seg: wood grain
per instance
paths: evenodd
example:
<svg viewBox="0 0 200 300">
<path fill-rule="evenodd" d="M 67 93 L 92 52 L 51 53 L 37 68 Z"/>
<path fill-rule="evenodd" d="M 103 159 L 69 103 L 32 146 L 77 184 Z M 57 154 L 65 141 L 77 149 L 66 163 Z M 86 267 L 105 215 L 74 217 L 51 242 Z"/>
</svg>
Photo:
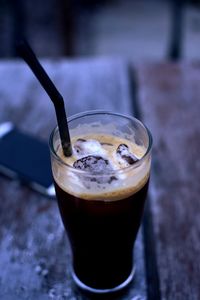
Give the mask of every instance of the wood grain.
<svg viewBox="0 0 200 300">
<path fill-rule="evenodd" d="M 95 298 L 83 294 L 76 288 L 71 278 L 70 271 L 71 255 L 68 241 L 61 222 L 56 202 L 48 199 L 30 190 L 16 181 L 12 181 L 0 176 L 0 187 L 1 191 L 0 198 L 1 203 L 0 208 L 0 299 L 8 300 L 13 299 L 17 300 L 30 299 L 61 299 L 78 300 Z M 127 63 L 121 60 L 99 59 L 92 60 L 68 61 L 63 60 L 47 61 L 41 62 L 64 97 L 69 116 L 85 110 L 100 109 L 110 110 L 123 113 L 132 113 L 127 67 Z M 21 129 L 41 137 L 47 140 L 52 129 L 56 123 L 53 106 L 27 66 L 23 62 L 15 61 L 0 61 L 0 122 L 11 121 Z M 136 266 L 137 270 L 135 277 L 129 288 L 122 294 L 113 296 L 112 299 L 146 299 L 146 288 L 142 237 L 141 231 L 136 242 L 135 253 Z"/>
<path fill-rule="evenodd" d="M 173 300 L 177 300 L 190 299 L 195 300 L 200 299 L 200 286 L 199 282 L 200 274 L 200 203 L 199 199 L 200 191 L 200 124 L 199 120 L 200 104 L 200 63 L 171 64 L 166 63 L 160 64 L 139 65 L 138 70 L 139 96 L 143 119 L 152 132 L 154 140 L 153 161 L 153 170 L 151 184 L 151 205 L 153 209 L 153 217 L 159 274 L 161 287 L 162 299 Z"/>
</svg>

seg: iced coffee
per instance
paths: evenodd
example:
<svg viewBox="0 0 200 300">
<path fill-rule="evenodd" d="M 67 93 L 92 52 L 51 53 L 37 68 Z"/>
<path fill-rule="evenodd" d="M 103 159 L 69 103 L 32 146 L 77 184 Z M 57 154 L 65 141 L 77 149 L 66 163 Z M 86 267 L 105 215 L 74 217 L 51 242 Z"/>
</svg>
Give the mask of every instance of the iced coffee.
<svg viewBox="0 0 200 300">
<path fill-rule="evenodd" d="M 73 153 L 70 157 L 64 157 L 59 140 L 58 132 L 54 131 L 50 140 L 52 163 L 52 168 L 58 203 L 62 219 L 71 244 L 73 259 L 73 276 L 77 284 L 84 289 L 96 292 L 105 292 L 119 289 L 128 284 L 132 279 L 134 270 L 133 265 L 133 247 L 141 221 L 148 187 L 151 161 L 150 153 L 151 147 L 151 137 L 149 132 L 140 122 L 135 119 L 116 114 L 100 113 L 92 113 L 87 116 L 83 114 L 69 121 Z"/>
</svg>

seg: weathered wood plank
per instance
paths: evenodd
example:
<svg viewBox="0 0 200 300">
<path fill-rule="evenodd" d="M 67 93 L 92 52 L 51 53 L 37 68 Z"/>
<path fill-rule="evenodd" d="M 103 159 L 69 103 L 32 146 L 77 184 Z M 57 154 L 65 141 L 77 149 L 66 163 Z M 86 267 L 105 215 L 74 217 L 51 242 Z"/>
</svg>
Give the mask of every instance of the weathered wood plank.
<svg viewBox="0 0 200 300">
<path fill-rule="evenodd" d="M 67 299 L 71 300 L 94 299 L 81 294 L 76 288 L 71 278 L 70 271 L 70 248 L 59 215 L 56 202 L 47 199 L 33 192 L 16 182 L 1 177 L 0 182 L 1 193 L 0 198 L 1 203 L 0 214 L 0 298 L 5 300 L 16 299 Z M 82 111 L 94 109 L 103 109 L 126 113 L 130 113 L 132 109 L 131 105 L 127 67 L 125 62 L 106 59 L 94 60 L 67 61 L 44 61 L 43 65 L 63 95 L 65 100 L 69 115 Z M 23 62 L 13 61 L 0 61 L 0 122 L 11 120 L 21 129 L 37 135 L 47 140 L 51 130 L 56 124 L 53 106 L 33 75 Z M 135 249 L 135 253 L 137 272 L 134 280 L 130 287 L 124 294 L 116 295 L 114 299 L 146 299 L 146 288 L 142 237 L 141 232 L 138 237 Z"/>
<path fill-rule="evenodd" d="M 153 213 L 154 228 L 156 236 L 156 246 L 162 297 L 162 299 L 173 300 L 191 299 L 194 300 L 200 299 L 200 287 L 199 283 L 200 273 L 200 265 L 199 261 L 200 253 L 200 203 L 199 199 L 200 189 L 199 181 L 200 175 L 200 158 L 199 154 L 200 144 L 200 124 L 199 120 L 200 104 L 199 98 L 200 92 L 200 64 L 196 63 L 178 65 L 165 63 L 154 65 L 156 64 L 143 65 L 138 67 L 139 73 L 138 79 L 139 85 L 139 97 L 143 118 L 153 134 L 154 139 L 153 164 L 153 168 L 151 186 L 151 193 Z"/>
</svg>

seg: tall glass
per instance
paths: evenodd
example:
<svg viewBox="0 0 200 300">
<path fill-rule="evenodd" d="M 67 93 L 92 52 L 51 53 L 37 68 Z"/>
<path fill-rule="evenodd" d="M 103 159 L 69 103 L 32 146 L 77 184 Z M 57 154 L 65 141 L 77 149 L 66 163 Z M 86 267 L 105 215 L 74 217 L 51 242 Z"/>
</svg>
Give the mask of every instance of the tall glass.
<svg viewBox="0 0 200 300">
<path fill-rule="evenodd" d="M 54 129 L 50 137 L 50 147 L 52 168 L 58 204 L 63 223 L 67 232 L 71 246 L 73 259 L 73 270 L 72 275 L 77 285 L 83 289 L 98 293 L 110 292 L 119 290 L 126 286 L 132 279 L 134 273 L 133 252 L 133 247 L 143 214 L 144 205 L 148 187 L 151 159 L 152 138 L 148 129 L 137 119 L 120 114 L 101 111 L 95 111 L 78 114 L 68 119 L 70 134 L 72 139 L 77 136 L 92 135 L 112 136 L 115 140 L 122 138 L 134 143 L 138 147 L 142 147 L 144 150 L 142 157 L 137 161 L 129 166 L 103 173 L 92 174 L 87 171 L 76 169 L 65 162 L 59 155 L 60 141 L 58 127 Z"/>
</svg>

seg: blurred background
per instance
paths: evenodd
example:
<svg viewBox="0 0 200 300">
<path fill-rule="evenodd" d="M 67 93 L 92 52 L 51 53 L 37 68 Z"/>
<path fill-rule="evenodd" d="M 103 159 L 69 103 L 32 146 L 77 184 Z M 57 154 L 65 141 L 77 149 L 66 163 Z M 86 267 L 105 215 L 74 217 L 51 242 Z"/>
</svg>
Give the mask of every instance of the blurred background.
<svg viewBox="0 0 200 300">
<path fill-rule="evenodd" d="M 38 56 L 45 57 L 53 57 L 66 56 L 70 57 L 103 56 L 113 55 L 122 56 L 130 58 L 134 61 L 154 60 L 166 60 L 164 59 L 177 60 L 182 59 L 187 60 L 200 59 L 200 0 L 81 0 L 50 0 L 46 1 L 36 0 L 0 0 L 0 58 L 6 58 L 15 57 L 16 55 L 14 46 L 16 38 L 22 35 L 27 37 Z"/>
</svg>

